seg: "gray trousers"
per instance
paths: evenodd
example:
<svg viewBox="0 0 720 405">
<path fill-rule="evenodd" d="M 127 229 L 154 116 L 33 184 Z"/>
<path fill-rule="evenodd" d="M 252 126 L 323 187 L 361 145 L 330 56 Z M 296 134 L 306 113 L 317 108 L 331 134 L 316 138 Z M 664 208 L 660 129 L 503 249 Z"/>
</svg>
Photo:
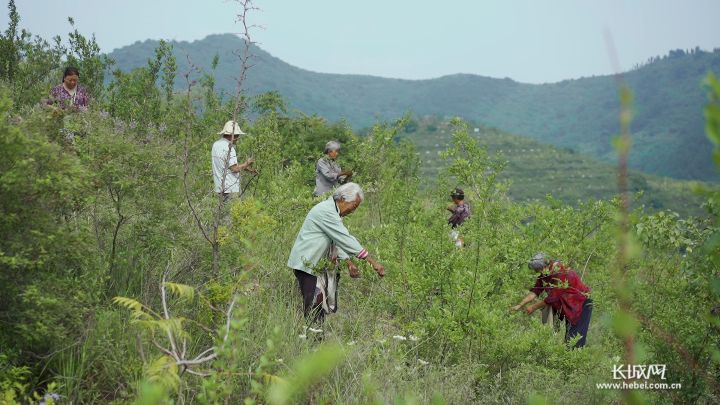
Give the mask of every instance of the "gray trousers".
<svg viewBox="0 0 720 405">
<path fill-rule="evenodd" d="M 542 323 L 545 325 L 551 326 L 555 332 L 559 331 L 560 321 L 557 316 L 553 312 L 551 306 L 547 305 L 541 309 Z"/>
</svg>

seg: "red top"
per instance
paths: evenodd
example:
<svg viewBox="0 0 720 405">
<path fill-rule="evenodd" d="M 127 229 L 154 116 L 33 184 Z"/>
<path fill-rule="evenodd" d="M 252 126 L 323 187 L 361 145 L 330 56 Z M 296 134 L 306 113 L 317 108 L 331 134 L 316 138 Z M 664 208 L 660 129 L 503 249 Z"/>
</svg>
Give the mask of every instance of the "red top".
<svg viewBox="0 0 720 405">
<path fill-rule="evenodd" d="M 552 307 L 554 312 L 559 314 L 564 317 L 573 325 L 577 324 L 583 309 L 583 305 L 586 300 L 590 290 L 581 280 L 577 273 L 567 268 L 561 262 L 555 261 L 549 264 L 543 271 L 543 275 L 539 276 L 536 281 L 535 286 L 529 290 L 539 296 L 543 292 L 547 293 L 547 297 L 543 301 L 548 305 Z"/>
</svg>

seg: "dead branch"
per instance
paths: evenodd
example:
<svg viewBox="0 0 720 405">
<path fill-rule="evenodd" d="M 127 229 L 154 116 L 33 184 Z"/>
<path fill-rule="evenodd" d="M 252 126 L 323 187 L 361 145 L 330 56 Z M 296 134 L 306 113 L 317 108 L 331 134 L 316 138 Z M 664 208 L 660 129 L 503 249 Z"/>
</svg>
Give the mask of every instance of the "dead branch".
<svg viewBox="0 0 720 405">
<path fill-rule="evenodd" d="M 160 287 L 161 293 L 161 298 L 163 309 L 164 316 L 166 320 L 171 320 L 170 315 L 167 304 L 165 282 L 165 275 L 163 275 L 162 282 Z M 168 336 L 168 339 L 171 345 L 173 353 L 178 353 L 178 349 L 173 335 L 169 327 L 166 331 Z"/>
<path fill-rule="evenodd" d="M 187 112 L 188 116 L 186 120 L 188 126 L 184 144 L 183 163 L 183 187 L 186 201 L 199 229 L 206 240 L 212 245 L 213 243 L 209 237 L 195 208 L 190 197 L 188 183 L 189 169 L 189 141 L 191 130 L 191 121 L 189 118 L 194 115 L 192 104 L 191 94 L 192 88 L 196 81 L 190 81 L 190 76 L 192 72 L 199 72 L 199 68 L 195 66 L 189 56 L 187 54 L 187 58 L 189 69 L 184 75 L 187 85 Z"/>
<path fill-rule="evenodd" d="M 223 342 L 224 344 L 227 340 L 230 332 L 230 328 L 232 317 L 232 311 L 237 299 L 237 296 L 234 296 L 232 301 L 231 302 L 227 312 L 226 319 L 226 332 L 224 337 L 223 338 Z"/>
</svg>

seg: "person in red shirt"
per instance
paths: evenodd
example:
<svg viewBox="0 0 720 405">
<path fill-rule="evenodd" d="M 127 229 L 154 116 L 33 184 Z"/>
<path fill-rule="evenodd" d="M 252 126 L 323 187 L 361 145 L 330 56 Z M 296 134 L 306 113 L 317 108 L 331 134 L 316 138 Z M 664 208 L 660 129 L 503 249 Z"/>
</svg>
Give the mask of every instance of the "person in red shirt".
<svg viewBox="0 0 720 405">
<path fill-rule="evenodd" d="M 539 273 L 534 287 L 530 289 L 530 293 L 517 305 L 511 308 L 518 311 L 543 293 L 548 294 L 543 300 L 527 306 L 525 310 L 527 314 L 531 314 L 536 310 L 549 305 L 555 314 L 566 321 L 566 329 L 565 342 L 569 341 L 578 335 L 582 336 L 573 347 L 578 348 L 585 346 L 592 310 L 592 301 L 589 297 L 590 290 L 582 281 L 575 271 L 564 266 L 561 262 L 549 259 L 544 253 L 537 253 L 528 263 L 529 268 Z"/>
</svg>

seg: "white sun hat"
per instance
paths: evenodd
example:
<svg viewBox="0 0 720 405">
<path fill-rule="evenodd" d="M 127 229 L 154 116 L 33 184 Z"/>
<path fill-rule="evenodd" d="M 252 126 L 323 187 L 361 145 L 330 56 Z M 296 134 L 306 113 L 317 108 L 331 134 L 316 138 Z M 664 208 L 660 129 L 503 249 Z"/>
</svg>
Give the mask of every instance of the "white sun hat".
<svg viewBox="0 0 720 405">
<path fill-rule="evenodd" d="M 238 123 L 234 121 L 231 120 L 226 122 L 224 126 L 222 131 L 217 134 L 221 135 L 245 135 L 245 134 L 240 128 Z"/>
</svg>

